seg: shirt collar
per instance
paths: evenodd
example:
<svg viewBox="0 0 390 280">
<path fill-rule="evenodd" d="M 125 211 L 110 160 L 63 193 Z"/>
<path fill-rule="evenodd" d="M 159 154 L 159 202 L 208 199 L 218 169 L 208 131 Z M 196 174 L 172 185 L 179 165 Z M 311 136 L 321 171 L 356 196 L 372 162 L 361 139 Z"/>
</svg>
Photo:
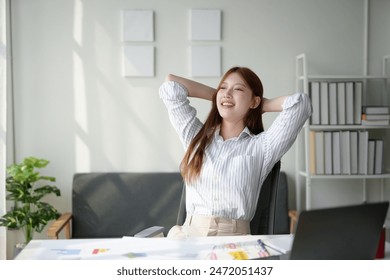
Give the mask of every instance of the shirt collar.
<svg viewBox="0 0 390 280">
<path fill-rule="evenodd" d="M 240 133 L 238 137 L 235 137 L 228 140 L 230 140 L 237 141 L 245 138 L 249 136 L 249 137 L 253 137 L 254 135 L 249 129 L 248 127 L 245 127 L 241 133 Z M 220 134 L 220 125 L 216 130 L 214 136 L 216 140 L 220 141 L 224 141 L 221 135 Z"/>
</svg>

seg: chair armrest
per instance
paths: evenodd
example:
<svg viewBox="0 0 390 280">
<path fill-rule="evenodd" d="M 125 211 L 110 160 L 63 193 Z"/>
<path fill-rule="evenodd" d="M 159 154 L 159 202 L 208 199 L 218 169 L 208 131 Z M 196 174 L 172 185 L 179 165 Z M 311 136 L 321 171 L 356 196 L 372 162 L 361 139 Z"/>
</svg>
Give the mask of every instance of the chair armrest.
<svg viewBox="0 0 390 280">
<path fill-rule="evenodd" d="M 134 237 L 144 238 L 153 237 L 163 237 L 164 235 L 163 236 L 164 227 L 160 226 L 152 226 L 154 227 L 150 227 L 134 235 Z"/>
<path fill-rule="evenodd" d="M 61 231 L 65 228 L 65 235 L 66 239 L 70 239 L 71 238 L 70 225 L 71 227 L 72 214 L 70 213 L 63 213 L 57 220 L 53 222 L 47 231 L 47 235 L 52 239 L 58 239 L 58 236 Z"/>
</svg>

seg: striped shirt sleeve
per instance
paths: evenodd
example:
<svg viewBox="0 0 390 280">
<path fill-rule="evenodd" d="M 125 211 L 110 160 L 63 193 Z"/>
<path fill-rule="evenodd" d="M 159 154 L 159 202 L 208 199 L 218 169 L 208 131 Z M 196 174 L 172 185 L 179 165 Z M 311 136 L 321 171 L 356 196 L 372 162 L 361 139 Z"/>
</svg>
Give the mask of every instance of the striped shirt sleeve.
<svg viewBox="0 0 390 280">
<path fill-rule="evenodd" d="M 310 100 L 307 94 L 301 93 L 296 93 L 296 94 L 289 96 L 284 102 L 282 106 L 283 110 L 277 117 L 269 128 L 263 134 L 263 138 L 265 145 L 265 166 L 272 168 L 276 162 L 280 160 L 283 155 L 289 150 L 295 141 L 298 134 L 305 122 L 309 117 L 311 115 L 312 109 Z M 266 175 L 271 170 L 267 170 L 265 174 Z"/>
<path fill-rule="evenodd" d="M 160 98 L 162 99 L 168 111 L 169 118 L 172 124 L 179 136 L 181 141 L 186 149 L 203 125 L 200 120 L 196 117 L 197 113 L 195 108 L 191 106 L 188 97 L 188 92 L 186 88 L 179 83 L 172 81 L 166 81 L 160 86 L 159 93 Z"/>
</svg>

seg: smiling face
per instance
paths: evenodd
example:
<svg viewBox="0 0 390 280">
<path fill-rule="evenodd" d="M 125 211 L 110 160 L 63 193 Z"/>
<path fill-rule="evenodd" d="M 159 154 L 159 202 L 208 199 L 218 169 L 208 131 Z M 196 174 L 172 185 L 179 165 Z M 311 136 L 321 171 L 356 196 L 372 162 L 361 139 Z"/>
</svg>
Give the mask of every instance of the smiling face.
<svg viewBox="0 0 390 280">
<path fill-rule="evenodd" d="M 260 97 L 254 95 L 251 89 L 242 77 L 237 72 L 233 72 L 226 77 L 221 84 L 219 89 L 217 93 L 216 100 L 218 110 L 220 115 L 223 119 L 223 121 L 226 121 L 244 125 L 244 119 L 247 114 L 248 110 L 256 108 L 260 103 Z"/>
</svg>

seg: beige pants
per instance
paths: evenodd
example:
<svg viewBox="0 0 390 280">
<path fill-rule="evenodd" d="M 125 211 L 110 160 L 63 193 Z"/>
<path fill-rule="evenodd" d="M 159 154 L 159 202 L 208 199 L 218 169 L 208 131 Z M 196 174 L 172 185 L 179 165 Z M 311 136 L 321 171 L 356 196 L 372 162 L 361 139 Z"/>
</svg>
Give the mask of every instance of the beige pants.
<svg viewBox="0 0 390 280">
<path fill-rule="evenodd" d="M 241 235 L 245 235 L 250 234 L 250 226 L 249 221 L 229 219 L 225 218 L 214 217 L 200 216 L 188 216 L 182 226 L 177 225 L 171 228 L 167 236 L 169 238 L 194 237 L 211 236 L 220 236 Z"/>
</svg>

